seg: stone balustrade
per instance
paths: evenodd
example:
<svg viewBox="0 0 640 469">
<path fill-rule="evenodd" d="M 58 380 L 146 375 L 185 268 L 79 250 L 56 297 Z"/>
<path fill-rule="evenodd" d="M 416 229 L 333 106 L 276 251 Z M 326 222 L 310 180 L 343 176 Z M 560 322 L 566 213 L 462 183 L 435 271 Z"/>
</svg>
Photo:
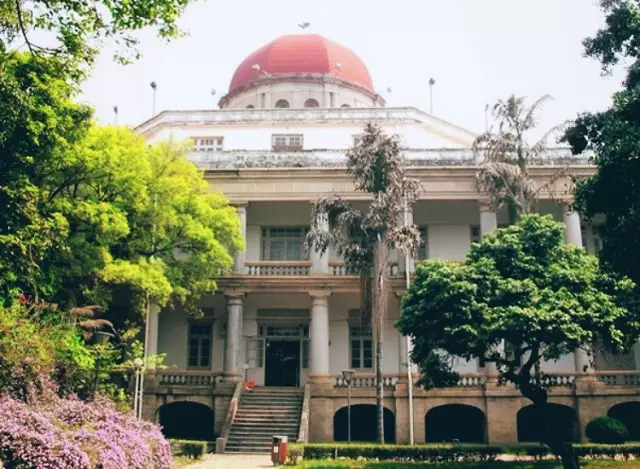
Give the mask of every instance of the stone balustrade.
<svg viewBox="0 0 640 469">
<path fill-rule="evenodd" d="M 351 383 L 351 388 L 376 388 L 376 379 L 375 375 L 368 374 L 359 376 L 356 374 Z M 396 385 L 399 379 L 396 375 L 383 375 L 383 387 L 392 387 Z M 333 383 L 335 388 L 344 388 L 348 387 L 346 380 L 340 375 L 333 377 Z"/>
<path fill-rule="evenodd" d="M 484 373 L 470 373 L 468 374 L 461 374 L 458 382 L 456 387 L 470 388 L 479 387 L 483 386 L 486 378 Z"/>
<path fill-rule="evenodd" d="M 311 261 L 257 261 L 253 262 L 245 262 L 246 274 L 250 276 L 306 276 L 310 275 L 311 265 Z"/>
<path fill-rule="evenodd" d="M 178 370 L 157 370 L 156 373 L 157 378 L 160 385 L 193 386 L 211 386 L 221 381 L 222 379 L 222 374 L 218 372 L 204 371 Z"/>
<path fill-rule="evenodd" d="M 616 386 L 635 387 L 640 386 L 640 371 L 597 371 L 594 373 L 597 379 L 609 386 Z"/>
</svg>

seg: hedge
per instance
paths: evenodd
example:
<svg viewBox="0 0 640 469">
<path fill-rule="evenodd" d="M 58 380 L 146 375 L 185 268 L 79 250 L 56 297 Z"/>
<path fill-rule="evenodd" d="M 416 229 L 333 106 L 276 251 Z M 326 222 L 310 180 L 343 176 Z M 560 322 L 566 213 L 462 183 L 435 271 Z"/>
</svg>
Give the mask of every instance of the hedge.
<svg viewBox="0 0 640 469">
<path fill-rule="evenodd" d="M 605 416 L 598 417 L 588 422 L 585 433 L 587 437 L 591 442 L 609 444 L 624 444 L 628 437 L 628 430 L 626 425 L 621 421 Z"/>
<path fill-rule="evenodd" d="M 553 455 L 549 448 L 540 444 L 521 444 L 511 446 L 468 444 L 396 445 L 358 444 L 335 444 L 306 444 L 301 447 L 293 444 L 290 451 L 292 463 L 298 460 L 300 455 L 306 460 L 331 459 L 360 459 L 390 461 L 419 461 L 436 463 L 455 462 L 459 461 L 468 462 L 480 462 L 495 461 L 500 454 L 512 454 L 518 456 L 526 456 L 539 459 Z M 594 459 L 613 459 L 618 456 L 625 459 L 640 457 L 640 443 L 631 443 L 619 445 L 587 444 L 575 444 L 574 447 L 578 456 Z"/>
<path fill-rule="evenodd" d="M 170 440 L 170 441 L 174 455 L 178 456 L 182 456 L 193 459 L 201 459 L 206 452 L 208 445 L 207 441 L 189 440 Z"/>
</svg>

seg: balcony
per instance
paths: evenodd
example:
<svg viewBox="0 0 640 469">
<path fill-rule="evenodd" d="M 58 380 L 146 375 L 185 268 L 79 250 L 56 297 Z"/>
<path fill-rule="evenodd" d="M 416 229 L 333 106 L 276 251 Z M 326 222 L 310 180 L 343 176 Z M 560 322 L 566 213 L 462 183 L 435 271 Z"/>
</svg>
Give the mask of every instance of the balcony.
<svg viewBox="0 0 640 469">
<path fill-rule="evenodd" d="M 298 277 L 303 276 L 309 276 L 310 274 L 312 264 L 311 261 L 251 261 L 253 262 L 245 262 L 246 274 L 250 276 L 294 276 Z"/>
<path fill-rule="evenodd" d="M 273 145 L 272 147 L 272 151 L 277 152 L 298 152 L 303 150 L 303 148 L 302 144 L 291 144 L 289 145 Z"/>
</svg>

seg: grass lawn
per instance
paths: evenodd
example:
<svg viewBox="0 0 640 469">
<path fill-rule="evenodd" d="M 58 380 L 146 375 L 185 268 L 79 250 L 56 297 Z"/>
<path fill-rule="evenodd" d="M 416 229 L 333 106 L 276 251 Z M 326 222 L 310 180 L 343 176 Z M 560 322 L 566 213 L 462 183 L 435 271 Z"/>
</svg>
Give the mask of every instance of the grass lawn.
<svg viewBox="0 0 640 469">
<path fill-rule="evenodd" d="M 438 469 L 561 469 L 562 465 L 558 462 L 554 461 L 526 462 L 501 462 L 467 463 L 436 464 L 420 463 L 369 462 L 363 461 L 342 461 L 317 460 L 313 461 L 308 461 L 299 466 L 303 469 L 410 469 L 425 468 L 431 466 Z M 581 461 L 581 468 L 596 469 L 618 469 L 627 468 L 640 469 L 640 461 Z"/>
<path fill-rule="evenodd" d="M 189 465 L 195 464 L 199 462 L 199 460 L 195 460 L 190 458 L 188 458 L 181 456 L 174 456 L 174 464 L 175 468 L 183 468 Z"/>
</svg>

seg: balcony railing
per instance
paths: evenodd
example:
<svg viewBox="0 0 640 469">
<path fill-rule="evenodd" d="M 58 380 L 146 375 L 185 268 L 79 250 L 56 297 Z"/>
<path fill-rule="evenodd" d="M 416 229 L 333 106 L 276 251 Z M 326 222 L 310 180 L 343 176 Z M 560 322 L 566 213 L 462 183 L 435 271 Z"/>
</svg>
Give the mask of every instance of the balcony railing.
<svg viewBox="0 0 640 469">
<path fill-rule="evenodd" d="M 299 145 L 273 145 L 272 147 L 272 151 L 277 152 L 297 152 L 302 151 L 303 148 L 301 144 L 297 144 Z"/>
<path fill-rule="evenodd" d="M 195 386 L 211 386 L 221 381 L 223 373 L 204 370 L 180 370 L 162 369 L 155 372 L 160 385 Z"/>
<path fill-rule="evenodd" d="M 311 261 L 254 261 L 245 263 L 247 275 L 252 276 L 307 276 L 310 274 L 311 266 Z"/>
<path fill-rule="evenodd" d="M 357 274 L 350 272 L 342 261 L 330 261 L 329 264 L 329 273 L 334 276 L 352 276 Z M 387 266 L 389 276 L 394 277 L 400 275 L 400 266 L 396 263 L 392 263 Z"/>
<path fill-rule="evenodd" d="M 596 371 L 595 374 L 598 379 L 609 386 L 622 386 L 633 387 L 640 386 L 640 371 L 628 371 L 625 370 L 621 371 Z"/>
</svg>

